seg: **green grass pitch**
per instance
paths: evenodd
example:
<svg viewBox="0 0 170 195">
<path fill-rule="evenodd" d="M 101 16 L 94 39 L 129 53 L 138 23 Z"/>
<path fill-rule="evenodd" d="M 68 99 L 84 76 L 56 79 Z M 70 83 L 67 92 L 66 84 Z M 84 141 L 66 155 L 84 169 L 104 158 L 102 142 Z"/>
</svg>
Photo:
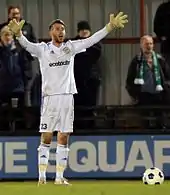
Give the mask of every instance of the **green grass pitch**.
<svg viewBox="0 0 170 195">
<path fill-rule="evenodd" d="M 170 195 L 170 182 L 165 181 L 163 185 L 150 186 L 142 184 L 142 182 L 138 181 L 72 181 L 73 186 L 57 186 L 55 185 L 51 182 L 47 183 L 47 185 L 43 185 L 38 187 L 36 182 L 1 182 L 0 185 L 0 195 Z"/>
</svg>

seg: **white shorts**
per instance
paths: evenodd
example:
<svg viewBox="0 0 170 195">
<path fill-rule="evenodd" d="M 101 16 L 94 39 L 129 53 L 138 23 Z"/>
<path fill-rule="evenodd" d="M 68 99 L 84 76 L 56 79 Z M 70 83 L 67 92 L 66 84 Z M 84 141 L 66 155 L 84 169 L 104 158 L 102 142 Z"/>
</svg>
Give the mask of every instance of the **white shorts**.
<svg viewBox="0 0 170 195">
<path fill-rule="evenodd" d="M 41 115 L 40 126 L 40 132 L 51 132 L 58 131 L 66 133 L 73 132 L 74 111 L 74 102 L 73 95 L 71 94 L 67 94 L 65 95 L 61 95 L 47 96 L 43 98 L 42 105 Z"/>
</svg>

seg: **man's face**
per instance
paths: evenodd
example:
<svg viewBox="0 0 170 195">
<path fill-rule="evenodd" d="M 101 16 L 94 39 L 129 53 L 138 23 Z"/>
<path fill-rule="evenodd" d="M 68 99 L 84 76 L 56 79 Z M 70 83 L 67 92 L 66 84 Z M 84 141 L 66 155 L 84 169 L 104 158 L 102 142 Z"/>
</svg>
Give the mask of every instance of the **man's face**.
<svg viewBox="0 0 170 195">
<path fill-rule="evenodd" d="M 79 32 L 79 36 L 82 38 L 88 38 L 90 36 L 91 32 L 90 31 L 85 29 L 86 30 L 80 30 Z"/>
<path fill-rule="evenodd" d="M 64 25 L 57 23 L 56 23 L 51 27 L 50 34 L 51 38 L 56 42 L 61 43 L 64 41 L 65 37 L 66 34 Z"/>
<path fill-rule="evenodd" d="M 17 19 L 15 20 L 20 21 L 21 17 L 20 10 L 17 8 L 13 8 L 12 10 L 11 8 L 9 15 L 8 14 L 9 19 Z"/>
<path fill-rule="evenodd" d="M 154 46 L 153 40 L 152 37 L 148 37 L 150 36 L 143 38 L 143 40 L 141 42 L 141 48 L 143 52 L 148 54 L 151 53 L 152 53 Z"/>
<path fill-rule="evenodd" d="M 4 45 L 8 45 L 12 43 L 13 39 L 13 37 L 11 33 L 9 32 L 4 32 L 3 34 L 2 32 L 1 39 L 1 40 Z"/>
</svg>

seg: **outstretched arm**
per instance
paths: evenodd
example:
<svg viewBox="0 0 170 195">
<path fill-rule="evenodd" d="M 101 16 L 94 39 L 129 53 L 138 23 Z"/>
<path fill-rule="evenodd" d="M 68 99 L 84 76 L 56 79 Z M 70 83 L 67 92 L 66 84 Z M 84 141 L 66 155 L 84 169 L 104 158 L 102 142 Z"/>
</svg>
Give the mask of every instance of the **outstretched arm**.
<svg viewBox="0 0 170 195">
<path fill-rule="evenodd" d="M 108 35 L 113 29 L 120 28 L 124 28 L 124 24 L 128 22 L 127 17 L 127 15 L 124 15 L 123 12 L 121 12 L 115 17 L 114 14 L 112 14 L 110 16 L 110 20 L 108 24 L 102 29 L 97 32 L 90 37 L 86 39 L 76 41 L 72 41 L 72 43 L 73 49 L 75 54 L 80 52 L 84 49 L 88 48 L 97 43 L 102 39 Z"/>
<path fill-rule="evenodd" d="M 30 53 L 36 56 L 36 57 L 40 57 L 42 49 L 42 45 L 44 44 L 40 43 L 33 43 L 27 40 L 27 38 L 23 35 L 21 30 L 25 22 L 23 19 L 22 21 L 18 23 L 15 19 L 14 19 L 9 22 L 8 26 L 10 29 L 14 34 L 17 38 L 21 46 L 25 49 Z"/>
<path fill-rule="evenodd" d="M 100 30 L 94 34 L 90 37 L 82 40 L 72 41 L 72 42 L 74 53 L 78 53 L 82 51 L 82 50 L 90 47 L 97 43 L 101 40 L 109 33 L 106 27 L 104 27 L 104 28 Z"/>
<path fill-rule="evenodd" d="M 28 40 L 24 35 L 20 35 L 22 36 L 17 37 L 17 39 L 22 47 L 26 50 L 31 54 L 37 56 L 35 57 L 40 57 L 42 49 L 42 45 L 43 47 L 42 43 L 33 43 L 29 41 Z"/>
</svg>

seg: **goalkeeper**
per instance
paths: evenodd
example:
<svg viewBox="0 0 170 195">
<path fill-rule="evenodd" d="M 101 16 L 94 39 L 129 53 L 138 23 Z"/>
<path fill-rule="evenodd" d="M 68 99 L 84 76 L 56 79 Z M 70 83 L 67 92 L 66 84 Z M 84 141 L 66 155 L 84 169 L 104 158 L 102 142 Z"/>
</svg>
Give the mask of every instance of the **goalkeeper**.
<svg viewBox="0 0 170 195">
<path fill-rule="evenodd" d="M 123 28 L 128 21 L 127 16 L 121 12 L 116 16 L 111 13 L 109 23 L 105 27 L 86 39 L 73 41 L 64 42 L 65 36 L 65 25 L 63 21 L 58 19 L 53 21 L 49 26 L 49 31 L 51 39 L 51 42 L 47 43 L 30 43 L 22 33 L 22 27 L 24 23 L 24 20 L 18 23 L 15 19 L 11 21 L 8 26 L 17 38 L 21 46 L 39 59 L 42 78 L 42 108 L 40 124 L 41 142 L 38 149 L 39 180 L 39 184 L 46 184 L 46 172 L 48 163 L 50 146 L 54 131 L 58 131 L 57 137 L 56 160 L 56 171 L 55 184 L 59 184 L 69 185 L 69 182 L 65 179 L 63 175 L 66 168 L 69 152 L 69 146 L 68 144 L 69 136 L 73 131 L 74 109 L 74 105 L 73 94 L 77 93 L 76 84 L 75 84 L 73 68 L 74 62 L 74 56 L 98 42 L 114 29 Z"/>
</svg>

